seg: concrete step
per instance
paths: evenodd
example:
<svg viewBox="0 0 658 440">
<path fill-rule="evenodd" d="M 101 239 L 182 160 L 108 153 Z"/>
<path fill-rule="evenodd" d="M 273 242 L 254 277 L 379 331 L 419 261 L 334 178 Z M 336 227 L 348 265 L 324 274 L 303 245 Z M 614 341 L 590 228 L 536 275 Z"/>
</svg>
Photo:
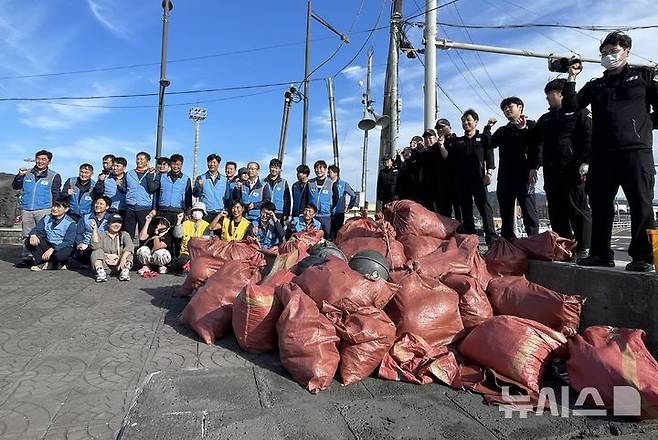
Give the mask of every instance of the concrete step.
<svg viewBox="0 0 658 440">
<path fill-rule="evenodd" d="M 0 244 L 20 244 L 22 241 L 22 231 L 20 227 L 14 227 L 12 228 L 0 228 Z"/>
</svg>

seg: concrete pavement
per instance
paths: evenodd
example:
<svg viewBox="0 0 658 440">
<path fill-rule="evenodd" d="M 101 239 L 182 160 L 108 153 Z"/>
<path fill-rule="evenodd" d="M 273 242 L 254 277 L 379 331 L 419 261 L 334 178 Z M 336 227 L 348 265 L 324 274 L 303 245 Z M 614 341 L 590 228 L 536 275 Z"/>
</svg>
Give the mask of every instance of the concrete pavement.
<svg viewBox="0 0 658 440">
<path fill-rule="evenodd" d="M 484 405 L 480 396 L 434 384 L 422 386 L 371 379 L 347 388 L 335 382 L 330 389 L 314 397 L 292 381 L 282 367 L 276 353 L 257 355 L 243 352 L 231 336 L 210 347 L 197 341 L 195 334 L 177 324 L 176 319 L 186 302 L 171 295 L 183 279 L 169 274 L 145 281 L 134 274 L 131 283 L 120 283 L 115 279 L 97 285 L 91 277 L 71 271 L 32 272 L 11 267 L 21 253 L 18 246 L 0 246 L 0 439 L 115 439 L 150 439 L 243 438 L 247 439 L 312 438 L 378 439 L 385 438 L 613 438 L 658 438 L 658 422 L 639 423 L 612 419 L 561 418 L 549 416 L 505 419 L 497 408 Z"/>
</svg>

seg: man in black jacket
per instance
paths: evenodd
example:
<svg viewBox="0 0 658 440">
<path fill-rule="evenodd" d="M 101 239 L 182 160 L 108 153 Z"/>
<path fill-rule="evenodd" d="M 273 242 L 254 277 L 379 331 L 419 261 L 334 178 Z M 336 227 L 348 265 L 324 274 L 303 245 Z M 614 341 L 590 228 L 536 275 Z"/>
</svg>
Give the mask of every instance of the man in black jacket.
<svg viewBox="0 0 658 440">
<path fill-rule="evenodd" d="M 377 207 L 378 211 L 386 204 L 394 200 L 398 199 L 398 181 L 399 173 L 398 169 L 394 167 L 393 159 L 389 156 L 384 156 L 382 159 L 383 168 L 379 171 L 377 183 L 377 199 L 379 203 Z"/>
<path fill-rule="evenodd" d="M 497 122 L 495 117 L 490 118 L 483 132 L 483 141 L 487 148 L 499 148 L 499 169 L 497 187 L 497 197 L 499 204 L 502 224 L 501 235 L 507 239 L 515 239 L 515 200 L 519 203 L 522 213 L 525 230 L 528 236 L 538 234 L 538 218 L 535 199 L 535 186 L 537 179 L 538 158 L 530 156 L 528 148 L 530 141 L 530 133 L 536 121 L 528 120 L 523 113 L 524 103 L 519 97 L 508 97 L 502 101 L 500 107 L 508 120 L 508 124 L 499 128 L 492 136 L 491 127 Z"/>
<path fill-rule="evenodd" d="M 562 108 L 563 90 L 566 79 L 556 79 L 549 82 L 544 89 L 550 110 L 540 117 L 532 131 L 532 148 L 536 149 L 532 156 L 538 157 L 544 168 L 544 187 L 546 194 L 551 225 L 552 230 L 563 237 L 570 238 L 575 237 L 577 244 L 575 251 L 575 257 L 583 257 L 586 251 L 590 247 L 592 218 L 585 191 L 584 177 L 582 164 L 588 164 L 591 145 L 592 120 L 590 112 L 586 109 L 568 113 Z"/>
<path fill-rule="evenodd" d="M 487 244 L 491 245 L 496 242 L 497 235 L 494 228 L 492 208 L 488 200 L 487 187 L 491 182 L 491 177 L 495 164 L 493 149 L 485 149 L 480 132 L 476 129 L 479 118 L 478 114 L 472 109 L 467 109 L 461 118 L 463 128 L 465 133 L 463 137 L 458 137 L 448 144 L 448 157 L 454 165 L 454 185 L 462 217 L 462 231 L 466 234 L 476 234 L 473 213 L 473 205 L 474 201 L 480 214 Z"/>
<path fill-rule="evenodd" d="M 592 241 L 589 257 L 578 260 L 579 264 L 587 266 L 614 266 L 614 253 L 611 247 L 611 235 L 614 216 L 614 200 L 620 185 L 628 201 L 631 213 L 631 243 L 628 251 L 633 261 L 626 265 L 626 270 L 644 272 L 652 270 L 652 251 L 646 231 L 656 227 L 652 205 L 654 193 L 655 172 L 652 151 L 652 130 L 657 122 L 656 113 L 658 109 L 658 74 L 654 69 L 628 67 L 628 61 L 632 40 L 627 34 L 614 32 L 608 35 L 600 45 L 601 63 L 606 70 L 602 77 L 591 80 L 577 94 L 575 90 L 576 77 L 582 70 L 582 63 L 576 63 L 570 67 L 568 79 L 563 92 L 563 106 L 566 111 L 577 111 L 591 104 L 593 122 L 592 145 L 586 186 L 592 210 Z M 654 114 L 649 113 L 652 106 Z"/>
</svg>

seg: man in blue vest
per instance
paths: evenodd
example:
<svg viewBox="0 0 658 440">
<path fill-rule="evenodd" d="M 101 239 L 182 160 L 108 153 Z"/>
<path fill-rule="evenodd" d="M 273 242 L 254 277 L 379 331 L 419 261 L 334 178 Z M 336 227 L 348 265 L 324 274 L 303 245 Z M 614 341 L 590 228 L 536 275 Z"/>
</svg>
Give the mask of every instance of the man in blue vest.
<svg viewBox="0 0 658 440">
<path fill-rule="evenodd" d="M 148 189 L 148 176 L 155 174 L 155 169 L 149 166 L 149 162 L 151 158 L 150 154 L 143 152 L 139 152 L 136 156 L 136 168 L 131 170 L 126 173 L 126 213 L 123 226 L 125 231 L 129 233 L 133 241 L 136 236 L 136 226 L 141 230 L 146 222 L 146 215 L 156 216 L 153 193 Z"/>
<path fill-rule="evenodd" d="M 314 169 L 316 177 L 310 180 L 308 186 L 308 198 L 309 202 L 314 204 L 317 208 L 316 219 L 321 223 L 325 237 L 331 237 L 331 216 L 333 208 L 338 202 L 339 197 L 338 190 L 333 181 L 327 177 L 327 165 L 325 161 L 321 160 L 315 162 Z"/>
<path fill-rule="evenodd" d="M 21 190 L 20 201 L 23 237 L 27 238 L 30 232 L 42 218 L 49 214 L 53 202 L 59 198 L 61 185 L 61 178 L 59 174 L 49 169 L 49 165 L 52 159 L 52 152 L 41 150 L 35 154 L 35 166 L 30 170 L 24 167 L 20 168 L 12 183 L 12 189 Z M 27 247 L 23 247 L 23 260 L 15 267 L 27 268 L 33 266 L 33 258 Z"/>
<path fill-rule="evenodd" d="M 105 231 L 110 214 L 108 210 L 111 206 L 112 202 L 110 198 L 105 196 L 100 196 L 94 203 L 93 208 L 93 212 L 83 215 L 81 219 L 77 222 L 75 245 L 73 253 L 67 264 L 68 268 L 77 268 L 89 265 L 92 251 L 90 244 L 94 224 L 99 233 Z"/>
<path fill-rule="evenodd" d="M 259 178 L 259 164 L 256 162 L 249 162 L 247 166 L 247 182 L 241 182 L 239 196 L 241 203 L 243 203 L 248 211 L 245 216 L 250 221 L 257 220 L 260 214 L 260 209 L 263 203 L 271 200 L 271 192 L 268 185 L 264 185 Z"/>
<path fill-rule="evenodd" d="M 236 185 L 239 180 L 239 176 L 237 174 L 237 163 L 232 161 L 228 161 L 225 165 L 226 185 L 226 192 L 224 198 L 224 207 L 230 207 L 233 201 L 234 201 Z"/>
<path fill-rule="evenodd" d="M 308 203 L 304 208 L 299 216 L 293 218 L 291 219 L 287 233 L 287 238 L 290 238 L 294 233 L 303 232 L 309 230 L 321 230 L 323 225 L 315 218 L 318 208 L 312 203 Z"/>
<path fill-rule="evenodd" d="M 69 204 L 67 199 L 60 199 L 53 202 L 51 209 L 51 213 L 43 217 L 34 228 L 30 231 L 29 236 L 25 241 L 25 245 L 30 251 L 34 257 L 34 264 L 30 269 L 34 271 L 39 271 L 47 269 L 56 269 L 60 267 L 65 270 L 65 264 L 72 254 L 76 234 L 77 226 L 75 221 L 67 215 Z"/>
<path fill-rule="evenodd" d="M 294 218 L 300 215 L 308 202 L 308 186 L 310 171 L 309 166 L 302 164 L 297 167 L 296 171 L 298 180 L 292 186 L 292 208 L 291 217 Z"/>
<path fill-rule="evenodd" d="M 277 219 L 281 222 L 285 222 L 290 215 L 291 209 L 291 199 L 290 190 L 286 179 L 282 178 L 281 173 L 282 163 L 279 159 L 275 158 L 271 160 L 269 165 L 270 173 L 264 180 L 269 187 L 271 192 L 271 200 L 275 206 L 275 211 Z"/>
<path fill-rule="evenodd" d="M 113 165 L 116 158 L 113 154 L 107 154 L 102 157 L 102 164 L 103 168 L 100 174 L 103 175 L 107 176 L 111 175 L 113 169 Z"/>
<path fill-rule="evenodd" d="M 108 175 L 101 173 L 94 188 L 94 193 L 103 196 L 108 197 L 111 201 L 111 210 L 118 211 L 124 219 L 126 211 L 126 194 L 127 190 L 126 177 L 127 160 L 123 157 L 116 157 L 114 160 L 112 173 Z"/>
<path fill-rule="evenodd" d="M 254 238 L 261 249 L 269 249 L 280 244 L 283 241 L 285 232 L 282 224 L 277 218 L 275 211 L 275 205 L 272 201 L 262 203 L 260 210 L 260 214 L 257 220 L 252 221 L 247 231 L 247 236 Z"/>
<path fill-rule="evenodd" d="M 210 154 L 207 158 L 208 171 L 196 177 L 194 187 L 192 193 L 201 202 L 205 204 L 206 208 L 206 214 L 203 219 L 210 223 L 225 207 L 225 200 L 227 189 L 227 179 L 219 174 L 219 165 L 221 162 L 221 157 L 216 154 Z"/>
<path fill-rule="evenodd" d="M 176 224 L 178 215 L 188 210 L 192 205 L 192 190 L 190 178 L 182 172 L 184 157 L 179 154 L 175 154 L 170 157 L 169 162 L 170 170 L 166 173 L 159 173 L 148 180 L 149 190 L 156 194 L 158 202 L 157 209 L 158 214 L 166 219 L 172 224 Z M 180 240 L 172 236 L 173 249 L 169 249 L 173 258 L 178 257 L 180 250 Z"/>
<path fill-rule="evenodd" d="M 344 224 L 345 216 L 345 212 L 351 210 L 357 202 L 356 194 L 349 183 L 340 179 L 340 168 L 336 165 L 332 165 L 328 167 L 328 177 L 333 181 L 339 196 L 338 201 L 334 206 L 332 210 L 331 221 L 332 240 L 336 238 L 337 233 Z M 346 195 L 350 197 L 349 202 L 346 208 Z"/>
<path fill-rule="evenodd" d="M 65 182 L 61 192 L 63 197 L 69 197 L 69 208 L 68 215 L 77 222 L 83 216 L 91 212 L 93 200 L 93 190 L 95 183 L 91 178 L 93 174 L 93 165 L 86 163 L 79 166 L 79 176 L 70 178 Z"/>
</svg>

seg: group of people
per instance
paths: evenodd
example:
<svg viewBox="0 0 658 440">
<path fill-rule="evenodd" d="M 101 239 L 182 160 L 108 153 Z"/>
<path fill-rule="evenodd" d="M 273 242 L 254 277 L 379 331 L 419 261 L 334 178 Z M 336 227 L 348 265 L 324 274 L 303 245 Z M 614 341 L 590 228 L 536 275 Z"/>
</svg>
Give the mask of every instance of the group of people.
<svg viewBox="0 0 658 440">
<path fill-rule="evenodd" d="M 23 260 L 16 266 L 39 270 L 88 266 L 95 270 L 97 282 L 106 281 L 110 272 L 117 271 L 121 280 L 128 281 L 134 260 L 142 266 L 137 272 L 145 276 L 152 272 L 165 273 L 169 270 L 184 271 L 189 261 L 188 241 L 192 238 L 214 234 L 226 241 L 250 240 L 262 248 L 268 249 L 283 242 L 295 233 L 310 230 L 322 230 L 325 237 L 333 238 L 344 222 L 345 212 L 356 204 L 356 194 L 348 183 L 340 179 L 340 168 L 320 160 L 314 164 L 315 177 L 310 179 L 310 168 L 304 164 L 297 167 L 297 181 L 291 185 L 281 176 L 282 162 L 275 158 L 269 162 L 269 174 L 261 181 L 259 163 L 250 161 L 246 167 L 238 169 L 236 162 L 227 162 L 222 175 L 219 170 L 222 158 L 214 153 L 207 157 L 208 170 L 193 180 L 182 172 L 184 157 L 178 154 L 156 158 L 156 167 L 150 167 L 151 156 L 143 151 L 136 155 L 134 168 L 128 169 L 127 159 L 109 154 L 102 158 L 103 168 L 94 182 L 94 166 L 87 163 L 80 165 L 78 175 L 67 179 L 63 185 L 60 175 L 51 169 L 52 153 L 42 149 L 35 154 L 35 166 L 30 170 L 21 167 L 13 182 L 13 188 L 21 191 L 20 200 L 24 241 Z"/>
<path fill-rule="evenodd" d="M 392 157 L 384 157 L 377 188 L 378 199 L 384 203 L 398 198 L 414 200 L 442 215 L 461 220 L 463 233 L 474 233 L 473 204 L 479 211 L 487 243 L 492 244 L 499 238 L 494 228 L 492 208 L 486 196 L 495 165 L 494 148 L 500 150 L 496 192 L 502 223 L 500 235 L 507 239 L 515 239 L 516 202 L 520 208 L 527 236 L 538 234 L 539 226 L 535 195 L 538 173 L 542 167 L 551 228 L 561 236 L 577 239 L 576 258 L 579 265 L 611 267 L 615 265 L 611 237 L 614 215 L 614 200 L 621 185 L 628 202 L 631 215 L 631 241 L 629 253 L 633 260 L 625 266 L 628 271 L 646 272 L 653 269 L 652 249 L 646 231 L 655 228 L 653 205 L 655 172 L 652 151 L 652 130 L 658 128 L 658 73 L 655 69 L 630 67 L 627 62 L 633 40 L 622 32 L 611 32 L 598 47 L 605 72 L 602 77 L 591 80 L 577 93 L 575 81 L 583 66 L 575 60 L 570 67 L 567 79 L 553 79 L 543 88 L 550 110 L 535 121 L 525 117 L 523 100 L 517 97 L 507 97 L 499 105 L 508 122 L 494 132 L 495 118 L 489 118 L 483 130 L 478 130 L 479 116 L 473 109 L 466 110 L 460 118 L 464 136 L 453 134 L 449 121 L 440 118 L 434 128 L 412 138 L 409 146 Z"/>
</svg>

